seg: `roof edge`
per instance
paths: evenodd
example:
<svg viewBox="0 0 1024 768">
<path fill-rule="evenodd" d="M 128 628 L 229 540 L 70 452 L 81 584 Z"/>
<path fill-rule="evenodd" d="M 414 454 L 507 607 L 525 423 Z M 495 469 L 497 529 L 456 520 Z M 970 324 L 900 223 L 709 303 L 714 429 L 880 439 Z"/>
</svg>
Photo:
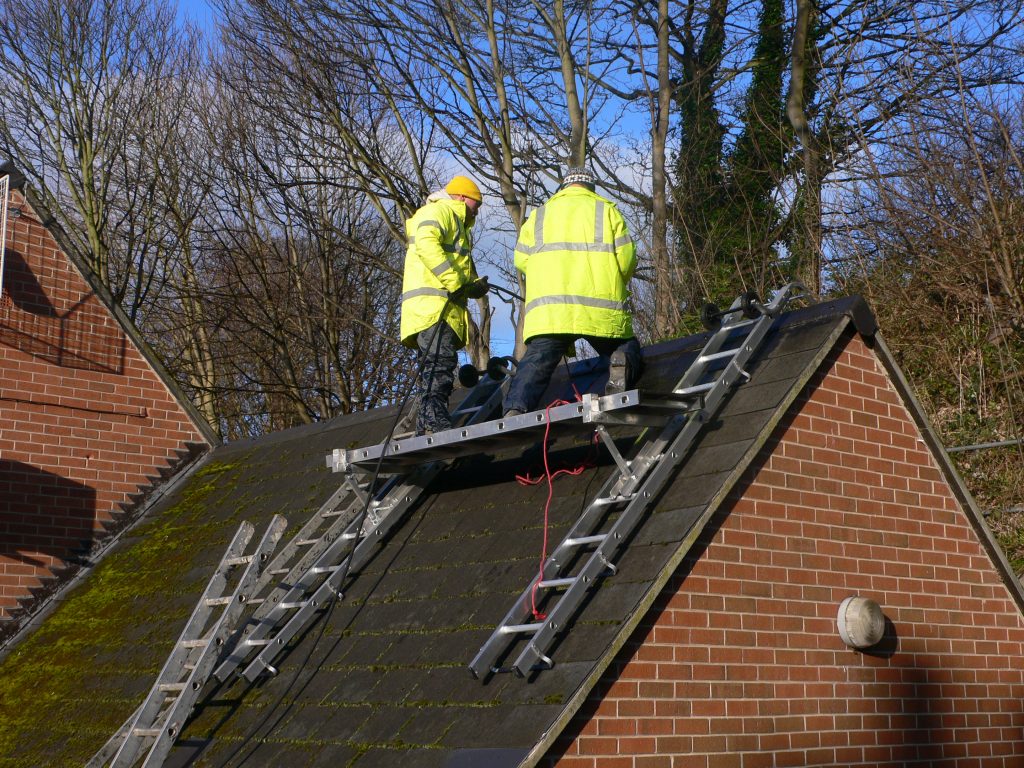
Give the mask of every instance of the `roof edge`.
<svg viewBox="0 0 1024 768">
<path fill-rule="evenodd" d="M 518 768 L 531 768 L 537 766 L 587 700 L 589 695 L 661 594 L 672 577 L 689 553 L 696 540 L 702 535 L 708 521 L 719 509 L 802 392 L 852 324 L 856 329 L 857 324 L 851 312 L 841 311 L 846 320 L 839 322 L 826 342 L 797 378 L 777 409 L 706 507 L 663 570 L 652 583 L 652 587 L 640 600 L 623 622 L 604 655 L 597 662 L 551 726 L 534 746 Z M 826 303 L 832 310 L 822 315 L 837 314 L 837 304 L 848 302 L 849 299 Z M 858 300 L 872 321 L 874 315 L 859 296 L 850 298 Z"/>
<path fill-rule="evenodd" d="M 846 316 L 852 321 L 855 328 L 865 338 L 873 338 L 879 331 L 877 319 L 864 298 L 858 294 L 847 296 L 815 304 L 793 312 L 800 312 L 800 323 L 811 322 L 823 317 L 841 314 Z"/>
<path fill-rule="evenodd" d="M 0 164 L 0 176 L 7 175 L 10 177 L 9 183 L 11 188 L 21 190 L 25 184 L 26 180 L 24 175 L 15 165 L 12 161 L 8 160 Z"/>
<path fill-rule="evenodd" d="M 939 467 L 976 531 L 983 545 L 1022 614 L 1024 616 L 1024 586 L 1013 570 L 1001 546 L 985 520 L 981 511 L 955 466 L 931 423 L 881 334 L 876 334 L 869 344 L 886 369 L 937 462 Z"/>
<path fill-rule="evenodd" d="M 0 175 L 9 174 L 12 188 L 20 192 L 36 214 L 41 224 L 52 236 L 64 254 L 112 315 L 174 398 L 185 411 L 193 425 L 210 446 L 219 445 L 222 441 L 213 428 L 167 370 L 157 354 L 145 340 L 138 329 L 113 297 L 107 288 L 76 252 L 63 228 L 38 194 L 33 189 L 22 172 L 9 160 L 0 165 Z"/>
<path fill-rule="evenodd" d="M 50 616 L 63 602 L 65 597 L 95 570 L 114 546 L 126 535 L 147 518 L 155 505 L 179 488 L 212 458 L 212 450 L 197 455 L 166 482 L 155 487 L 150 495 L 131 514 L 130 520 L 112 535 L 100 540 L 97 547 L 88 553 L 88 562 L 72 572 L 69 578 L 64 579 L 55 590 L 40 601 L 24 619 L 24 623 L 0 644 L 0 663 L 4 660 L 12 651 Z"/>
</svg>

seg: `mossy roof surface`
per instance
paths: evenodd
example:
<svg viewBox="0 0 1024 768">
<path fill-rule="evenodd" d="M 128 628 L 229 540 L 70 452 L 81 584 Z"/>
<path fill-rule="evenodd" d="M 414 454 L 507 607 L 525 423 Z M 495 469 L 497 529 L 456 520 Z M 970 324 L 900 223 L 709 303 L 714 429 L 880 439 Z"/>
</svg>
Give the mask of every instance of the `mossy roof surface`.
<svg viewBox="0 0 1024 768">
<path fill-rule="evenodd" d="M 404 766 L 514 765 L 567 720 L 568 708 L 623 643 L 627 619 L 651 603 L 656 582 L 685 554 L 687 528 L 716 502 L 762 435 L 831 347 L 855 306 L 843 301 L 790 313 L 779 322 L 750 371 L 754 378 L 735 392 L 618 560 L 618 574 L 602 582 L 553 652 L 556 667 L 527 679 L 501 674 L 482 682 L 472 678 L 466 666 L 537 570 L 544 529 L 545 484 L 523 488 L 514 476 L 539 467 L 539 448 L 459 459 L 435 480 L 421 502 L 345 589 L 345 600 L 332 604 L 277 660 L 279 675 L 250 685 L 243 679 L 207 688 L 168 765 Z M 221 448 L 149 513 L 62 602 L 47 620 L 0 663 L 0 766 L 82 766 L 134 710 L 153 681 L 240 521 L 251 520 L 260 531 L 275 513 L 287 515 L 293 534 L 338 486 L 340 476 L 328 472 L 324 457 L 334 448 L 378 443 L 390 425 L 394 411 L 381 409 Z M 604 451 L 595 468 L 556 481 L 548 537 L 557 543 L 614 466 Z M 642 389 L 664 390 L 676 382 L 704 340 L 698 337 L 649 347 Z M 591 451 L 588 438 L 559 440 L 549 457 L 555 466 L 580 464 Z M 559 396 L 557 380 L 548 397 Z"/>
</svg>

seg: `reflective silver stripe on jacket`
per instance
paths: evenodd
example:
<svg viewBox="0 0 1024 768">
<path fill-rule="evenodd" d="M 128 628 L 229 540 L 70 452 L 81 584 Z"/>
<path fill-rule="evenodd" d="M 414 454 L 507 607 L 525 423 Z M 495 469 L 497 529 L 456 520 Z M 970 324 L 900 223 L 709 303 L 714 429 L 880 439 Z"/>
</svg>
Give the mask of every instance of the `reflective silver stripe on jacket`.
<svg viewBox="0 0 1024 768">
<path fill-rule="evenodd" d="M 575 295 L 551 295 L 537 298 L 529 302 L 526 307 L 527 314 L 533 309 L 543 306 L 556 305 L 562 306 L 569 305 L 577 305 L 612 310 L 625 311 L 625 302 Z"/>
<path fill-rule="evenodd" d="M 465 247 L 457 246 L 453 244 L 446 244 L 442 243 L 441 246 L 442 250 L 447 253 L 452 253 L 454 252 L 460 255 L 467 255 L 470 253 L 470 249 Z"/>
<path fill-rule="evenodd" d="M 445 298 L 449 296 L 448 292 L 442 289 L 424 287 L 408 291 L 402 294 L 401 299 L 402 302 L 420 296 L 439 296 Z"/>
<path fill-rule="evenodd" d="M 630 237 L 621 238 L 613 243 L 604 243 L 604 221 L 605 202 L 597 201 L 595 205 L 595 228 L 594 241 L 590 243 L 570 242 L 544 242 L 543 225 L 546 206 L 538 207 L 534 226 L 535 242 L 533 246 L 529 246 L 517 244 L 516 250 L 529 255 L 552 251 L 586 252 L 601 253 L 614 253 L 617 247 L 631 242 Z"/>
</svg>

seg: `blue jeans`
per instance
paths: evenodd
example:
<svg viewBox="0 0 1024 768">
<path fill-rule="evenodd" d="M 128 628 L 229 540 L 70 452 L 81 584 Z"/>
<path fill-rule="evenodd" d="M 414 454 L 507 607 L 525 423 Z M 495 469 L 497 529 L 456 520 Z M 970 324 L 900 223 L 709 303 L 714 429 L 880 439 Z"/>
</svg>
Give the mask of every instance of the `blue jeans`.
<svg viewBox="0 0 1024 768">
<path fill-rule="evenodd" d="M 512 379 L 504 403 L 504 410 L 513 409 L 528 413 L 536 408 L 549 385 L 552 374 L 571 343 L 580 338 L 569 334 L 535 336 L 528 341 L 526 353 L 520 362 Z M 633 386 L 642 369 L 642 349 L 635 337 L 627 339 L 583 336 L 606 362 L 614 352 L 621 350 L 625 358 L 627 390 Z"/>
<path fill-rule="evenodd" d="M 453 390 L 459 337 L 445 321 L 440 322 L 420 332 L 417 337 L 419 377 L 419 401 L 415 432 L 421 435 L 428 431 L 439 432 L 453 427 L 448 407 L 448 402 Z"/>
</svg>

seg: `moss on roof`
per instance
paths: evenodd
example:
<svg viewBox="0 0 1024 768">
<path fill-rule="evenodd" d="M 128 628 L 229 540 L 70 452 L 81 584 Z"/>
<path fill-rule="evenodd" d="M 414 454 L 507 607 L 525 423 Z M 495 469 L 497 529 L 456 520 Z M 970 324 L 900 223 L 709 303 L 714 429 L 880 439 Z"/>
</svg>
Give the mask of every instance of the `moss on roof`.
<svg viewBox="0 0 1024 768">
<path fill-rule="evenodd" d="M 209 686 L 173 753 L 178 763 L 195 756 L 195 766 L 222 765 L 442 766 L 455 755 L 494 749 L 492 766 L 513 765 L 562 724 L 585 688 L 624 641 L 631 617 L 651 603 L 654 585 L 685 552 L 684 532 L 722 493 L 763 430 L 844 325 L 839 313 L 817 312 L 772 338 L 750 381 L 708 429 L 674 486 L 668 489 L 619 560 L 618 575 L 599 584 L 571 631 L 554 648 L 555 668 L 527 679 L 501 674 L 480 682 L 470 676 L 466 665 L 537 570 L 546 487 L 522 488 L 513 479 L 531 460 L 520 451 L 463 458 L 438 477 L 423 500 L 346 587 L 344 600 L 333 603 L 275 662 L 281 674 L 249 684 L 242 679 Z M 275 512 L 289 516 L 291 536 L 337 487 L 338 479 L 325 468 L 324 457 L 335 447 L 378 442 L 394 414 L 384 410 L 285 432 L 246 444 L 221 448 L 173 494 L 157 504 L 41 626 L 0 664 L 0 765 L 64 766 L 84 763 L 126 719 L 149 688 L 222 552 L 242 518 L 264 526 Z M 614 466 L 606 455 L 594 469 L 559 481 L 551 511 L 552 541 L 565 532 Z M 663 389 L 676 381 L 701 341 L 692 338 L 649 349 L 644 388 Z M 588 450 L 587 441 L 560 441 L 552 460 L 573 465 Z"/>
</svg>

